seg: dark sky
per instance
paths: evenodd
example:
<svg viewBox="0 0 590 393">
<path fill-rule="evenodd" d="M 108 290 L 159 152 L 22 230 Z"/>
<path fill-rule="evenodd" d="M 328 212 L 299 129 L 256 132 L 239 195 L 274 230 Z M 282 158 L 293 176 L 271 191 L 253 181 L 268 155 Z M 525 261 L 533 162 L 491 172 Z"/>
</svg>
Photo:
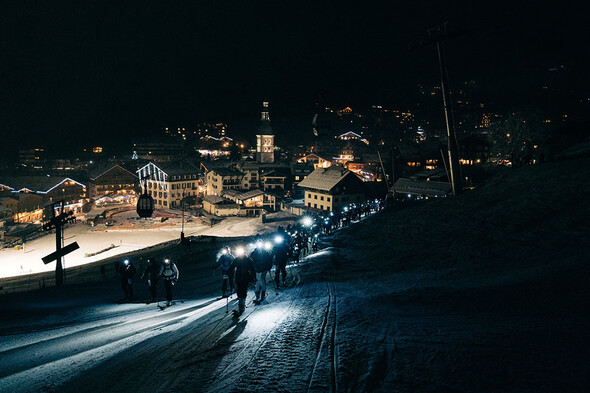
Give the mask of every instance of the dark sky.
<svg viewBox="0 0 590 393">
<path fill-rule="evenodd" d="M 271 99 L 271 119 L 294 129 L 308 126 L 314 102 L 321 96 L 326 104 L 361 106 L 377 103 L 409 108 L 416 84 L 437 84 L 438 68 L 435 47 L 408 49 L 427 28 L 449 20 L 449 30 L 458 34 L 446 43 L 450 81 L 476 80 L 493 102 L 533 93 L 542 83 L 547 67 L 566 64 L 581 93 L 588 95 L 590 30 L 587 26 L 588 6 L 569 6 L 562 4 L 546 9 L 534 2 L 424 1 L 351 2 L 339 1 L 292 2 L 255 0 L 246 2 L 202 1 L 149 2 L 83 2 L 3 2 L 0 6 L 0 111 L 2 136 L 10 141 L 3 148 L 62 137 L 99 142 L 116 136 L 152 133 L 164 125 L 191 125 L 199 121 L 219 120 L 228 122 L 234 130 L 251 128 L 256 124 L 261 98 Z"/>
</svg>

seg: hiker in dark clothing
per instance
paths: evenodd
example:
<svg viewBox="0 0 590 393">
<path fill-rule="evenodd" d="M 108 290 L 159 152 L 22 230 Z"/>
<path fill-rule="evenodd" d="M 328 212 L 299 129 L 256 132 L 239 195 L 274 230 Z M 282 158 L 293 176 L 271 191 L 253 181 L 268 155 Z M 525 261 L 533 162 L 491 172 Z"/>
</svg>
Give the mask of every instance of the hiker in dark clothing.
<svg viewBox="0 0 590 393">
<path fill-rule="evenodd" d="M 234 310 L 234 313 L 239 316 L 245 311 L 245 302 L 247 295 L 247 290 L 249 283 L 255 280 L 256 276 L 253 261 L 246 255 L 244 246 L 238 246 L 235 251 L 235 256 L 230 268 L 234 276 L 236 285 L 236 290 L 238 298 L 238 310 Z"/>
<path fill-rule="evenodd" d="M 134 298 L 132 279 L 136 272 L 136 268 L 130 261 L 126 259 L 120 264 L 119 271 L 120 278 L 121 282 L 121 286 L 124 293 L 124 300 L 130 300 Z"/>
<path fill-rule="evenodd" d="M 230 268 L 235 257 L 230 253 L 230 248 L 226 246 L 222 250 L 221 254 L 217 261 L 218 265 L 215 270 L 221 269 L 222 275 L 223 275 L 222 282 L 222 297 L 226 297 L 230 296 L 233 292 L 233 283 L 234 279 L 233 276 L 233 272 Z M 227 290 L 229 285 L 229 293 Z"/>
<path fill-rule="evenodd" d="M 147 276 L 147 283 L 149 290 L 152 302 L 157 301 L 156 295 L 156 291 L 158 279 L 160 268 L 159 264 L 152 258 L 148 258 L 146 269 L 143 273 L 141 279 Z"/>
</svg>

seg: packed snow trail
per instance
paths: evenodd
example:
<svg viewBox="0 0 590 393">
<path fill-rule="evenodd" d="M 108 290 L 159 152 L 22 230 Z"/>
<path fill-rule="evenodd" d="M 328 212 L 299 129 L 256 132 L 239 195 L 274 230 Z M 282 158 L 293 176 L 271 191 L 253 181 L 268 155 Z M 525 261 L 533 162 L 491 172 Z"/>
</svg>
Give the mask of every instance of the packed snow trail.
<svg viewBox="0 0 590 393">
<path fill-rule="evenodd" d="M 250 305 L 239 319 L 225 314 L 224 306 L 190 323 L 185 323 L 172 334 L 161 334 L 147 339 L 88 372 L 84 373 L 58 389 L 62 391 L 76 391 L 82 383 L 89 383 L 96 392 L 126 391 L 130 389 L 137 391 L 207 391 L 211 392 L 246 391 L 336 391 L 335 381 L 338 361 L 334 360 L 335 318 L 334 299 L 325 283 L 317 282 L 308 284 L 294 285 L 268 297 L 268 301 L 258 306 Z M 139 384 L 137 374 L 143 375 Z M 235 307 L 235 299 L 229 304 Z"/>
</svg>

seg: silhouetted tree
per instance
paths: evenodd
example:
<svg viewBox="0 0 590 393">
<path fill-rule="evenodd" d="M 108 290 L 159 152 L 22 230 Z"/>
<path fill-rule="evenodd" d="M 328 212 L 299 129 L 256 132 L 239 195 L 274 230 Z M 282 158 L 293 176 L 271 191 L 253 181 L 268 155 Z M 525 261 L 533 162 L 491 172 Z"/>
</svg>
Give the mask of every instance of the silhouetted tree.
<svg viewBox="0 0 590 393">
<path fill-rule="evenodd" d="M 514 168 L 538 162 L 538 157 L 540 153 L 542 145 L 547 141 L 550 135 L 549 128 L 543 121 L 542 118 L 538 112 L 526 113 L 528 112 L 512 112 L 490 127 L 490 133 L 492 141 L 491 155 L 493 159 L 499 162 L 509 161 Z"/>
</svg>

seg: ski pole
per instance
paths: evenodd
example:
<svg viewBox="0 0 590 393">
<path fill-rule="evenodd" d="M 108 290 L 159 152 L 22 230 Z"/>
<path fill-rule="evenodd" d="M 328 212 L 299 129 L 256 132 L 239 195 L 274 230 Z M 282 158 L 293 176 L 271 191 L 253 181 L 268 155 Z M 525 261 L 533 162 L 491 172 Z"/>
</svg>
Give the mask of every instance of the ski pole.
<svg viewBox="0 0 590 393">
<path fill-rule="evenodd" d="M 181 293 L 179 292 L 181 291 L 176 290 L 177 293 L 178 291 L 179 297 L 179 301 L 182 303 L 184 303 L 184 298 L 183 298 Z M 174 286 L 176 286 L 175 284 Z"/>
</svg>

